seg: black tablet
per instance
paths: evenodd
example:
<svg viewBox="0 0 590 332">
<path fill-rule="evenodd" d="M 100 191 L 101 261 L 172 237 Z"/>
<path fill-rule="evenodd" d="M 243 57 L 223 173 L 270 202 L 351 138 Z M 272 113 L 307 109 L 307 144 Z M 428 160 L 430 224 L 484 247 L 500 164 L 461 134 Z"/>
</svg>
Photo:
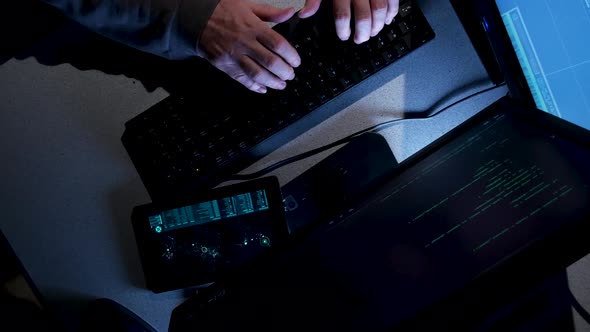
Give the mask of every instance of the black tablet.
<svg viewBox="0 0 590 332">
<path fill-rule="evenodd" d="M 170 202 L 138 206 L 133 209 L 132 222 L 146 281 L 147 288 L 157 293 L 165 291 L 199 285 L 215 281 L 220 276 L 238 267 L 258 254 L 286 240 L 288 232 L 284 216 L 284 209 L 278 180 L 274 177 L 267 177 L 221 188 Z"/>
</svg>

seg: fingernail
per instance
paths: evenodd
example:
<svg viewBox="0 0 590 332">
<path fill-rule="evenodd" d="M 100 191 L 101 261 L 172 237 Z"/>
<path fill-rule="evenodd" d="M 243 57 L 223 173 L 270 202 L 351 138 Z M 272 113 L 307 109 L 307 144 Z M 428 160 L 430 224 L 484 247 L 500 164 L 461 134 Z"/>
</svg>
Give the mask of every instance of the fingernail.
<svg viewBox="0 0 590 332">
<path fill-rule="evenodd" d="M 267 91 L 266 87 L 261 87 L 263 86 L 259 87 L 257 91 L 260 93 L 264 93 L 263 94 L 267 92 Z"/>
</svg>

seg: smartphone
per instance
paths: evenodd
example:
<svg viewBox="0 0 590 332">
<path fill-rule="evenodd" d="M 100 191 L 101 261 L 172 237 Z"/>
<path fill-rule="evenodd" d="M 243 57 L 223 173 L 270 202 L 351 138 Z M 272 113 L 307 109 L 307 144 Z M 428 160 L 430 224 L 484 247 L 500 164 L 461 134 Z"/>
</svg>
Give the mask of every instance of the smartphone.
<svg viewBox="0 0 590 332">
<path fill-rule="evenodd" d="M 215 189 L 171 201 L 136 206 L 133 210 L 131 219 L 144 273 L 147 288 L 156 293 L 207 284 L 236 269 L 266 250 L 285 242 L 288 236 L 288 230 L 280 187 L 276 177 L 266 177 Z"/>
</svg>

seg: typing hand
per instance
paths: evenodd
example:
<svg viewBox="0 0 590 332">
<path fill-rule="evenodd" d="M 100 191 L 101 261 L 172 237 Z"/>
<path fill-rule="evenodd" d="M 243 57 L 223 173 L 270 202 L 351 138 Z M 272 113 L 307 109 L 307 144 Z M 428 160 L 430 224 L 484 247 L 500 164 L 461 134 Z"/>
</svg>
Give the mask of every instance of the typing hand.
<svg viewBox="0 0 590 332">
<path fill-rule="evenodd" d="M 294 68 L 300 64 L 301 60 L 297 52 L 286 39 L 269 27 L 265 22 L 281 23 L 292 17 L 295 12 L 293 8 L 282 9 L 267 5 L 258 4 L 245 0 L 221 0 L 209 20 L 202 34 L 199 45 L 206 59 L 216 67 L 251 90 L 260 93 L 265 93 L 267 88 L 278 89 L 285 89 L 286 81 L 294 78 Z"/>
<path fill-rule="evenodd" d="M 354 26 L 355 30 L 354 41 L 357 44 L 361 44 L 379 33 L 383 28 L 385 24 L 390 24 L 398 13 L 399 5 L 399 0 L 332 0 L 333 2 L 335 24 L 338 37 L 342 40 L 348 40 L 351 34 L 351 13 L 354 12 L 355 21 Z M 316 13 L 322 0 L 306 0 L 304 7 L 299 11 L 299 18 L 306 18 L 311 16 Z"/>
</svg>

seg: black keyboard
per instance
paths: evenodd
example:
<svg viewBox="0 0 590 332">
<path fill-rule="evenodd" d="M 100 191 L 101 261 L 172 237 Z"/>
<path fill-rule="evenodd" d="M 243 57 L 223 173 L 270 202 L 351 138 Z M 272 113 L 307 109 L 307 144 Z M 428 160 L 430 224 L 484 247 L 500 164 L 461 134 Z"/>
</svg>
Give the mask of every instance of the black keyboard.
<svg viewBox="0 0 590 332">
<path fill-rule="evenodd" d="M 152 199 L 157 200 L 213 187 L 311 128 L 340 110 L 326 107 L 328 103 L 347 95 L 359 84 L 377 72 L 434 38 L 434 33 L 420 10 L 413 1 L 401 1 L 396 20 L 364 44 L 356 45 L 351 40 L 344 42 L 339 40 L 335 32 L 330 1 L 323 1 L 319 12 L 304 21 L 295 17 L 272 28 L 287 38 L 300 54 L 303 63 L 295 70 L 296 78 L 288 82 L 285 91 L 269 90 L 267 94 L 261 95 L 250 91 L 207 64 L 203 68 L 203 76 L 195 79 L 204 81 L 194 92 L 172 95 L 127 122 L 122 141 Z"/>
</svg>

